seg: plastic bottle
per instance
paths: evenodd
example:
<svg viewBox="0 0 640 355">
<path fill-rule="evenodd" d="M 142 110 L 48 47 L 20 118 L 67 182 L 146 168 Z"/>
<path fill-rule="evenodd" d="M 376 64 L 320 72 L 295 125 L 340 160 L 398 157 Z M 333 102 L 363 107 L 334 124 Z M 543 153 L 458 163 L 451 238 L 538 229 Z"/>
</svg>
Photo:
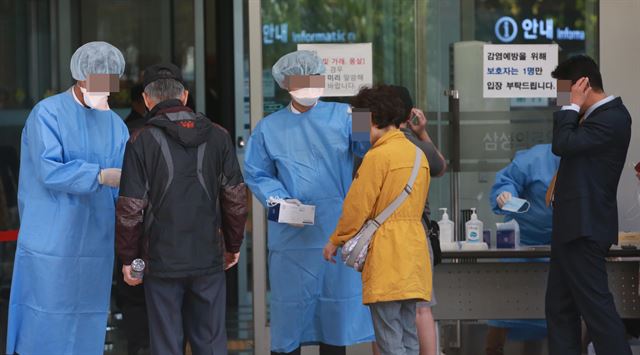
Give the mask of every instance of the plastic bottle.
<svg viewBox="0 0 640 355">
<path fill-rule="evenodd" d="M 145 263 L 143 260 L 138 258 L 138 259 L 133 260 L 131 264 L 131 272 L 130 274 L 131 278 L 138 279 L 142 279 L 144 275 Z"/>
<path fill-rule="evenodd" d="M 440 244 L 450 243 L 454 243 L 454 222 L 449 219 L 449 215 L 447 213 L 447 208 L 440 208 L 439 210 L 443 211 L 442 218 L 438 223 L 440 231 Z"/>
<path fill-rule="evenodd" d="M 465 234 L 467 243 L 483 243 L 483 222 L 478 219 L 475 208 L 471 208 L 472 212 L 471 219 L 465 223 Z"/>
</svg>

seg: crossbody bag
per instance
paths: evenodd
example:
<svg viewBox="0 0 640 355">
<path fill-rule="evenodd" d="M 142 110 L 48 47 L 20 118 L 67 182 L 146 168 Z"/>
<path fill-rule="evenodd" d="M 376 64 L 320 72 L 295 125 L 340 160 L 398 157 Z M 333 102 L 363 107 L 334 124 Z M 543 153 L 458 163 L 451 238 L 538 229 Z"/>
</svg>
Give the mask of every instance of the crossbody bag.
<svg viewBox="0 0 640 355">
<path fill-rule="evenodd" d="M 418 174 L 422 155 L 422 151 L 416 147 L 416 157 L 411 175 L 407 184 L 398 197 L 376 217 L 365 222 L 365 223 L 354 237 L 345 243 L 342 248 L 342 259 L 347 266 L 353 267 L 357 271 L 361 272 L 364 266 L 368 252 L 369 247 L 374 235 L 380 226 L 395 212 L 411 193 L 414 184 Z"/>
</svg>

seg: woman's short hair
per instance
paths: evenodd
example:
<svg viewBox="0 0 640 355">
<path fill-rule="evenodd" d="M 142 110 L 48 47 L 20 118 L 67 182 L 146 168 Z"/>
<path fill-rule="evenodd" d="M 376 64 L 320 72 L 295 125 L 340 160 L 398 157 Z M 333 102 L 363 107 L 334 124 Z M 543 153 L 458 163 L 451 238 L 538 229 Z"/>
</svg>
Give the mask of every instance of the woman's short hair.
<svg viewBox="0 0 640 355">
<path fill-rule="evenodd" d="M 375 126 L 382 129 L 392 125 L 397 128 L 407 119 L 405 116 L 404 104 L 398 93 L 397 89 L 389 85 L 377 85 L 373 87 L 363 87 L 356 96 L 352 98 L 351 103 L 352 107 L 360 109 L 368 109 L 371 113 L 372 121 Z"/>
</svg>

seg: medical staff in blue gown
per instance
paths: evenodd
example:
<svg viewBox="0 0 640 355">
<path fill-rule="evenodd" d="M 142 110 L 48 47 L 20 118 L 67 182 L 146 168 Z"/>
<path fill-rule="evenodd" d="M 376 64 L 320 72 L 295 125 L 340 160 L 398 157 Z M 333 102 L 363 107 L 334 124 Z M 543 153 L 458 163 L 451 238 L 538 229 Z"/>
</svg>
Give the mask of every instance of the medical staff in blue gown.
<svg viewBox="0 0 640 355">
<path fill-rule="evenodd" d="M 558 168 L 560 159 L 552 153 L 550 144 L 540 144 L 529 149 L 517 152 L 512 162 L 496 174 L 496 180 L 492 188 L 490 198 L 493 213 L 504 215 L 506 220 L 516 219 L 520 228 L 520 244 L 526 246 L 550 244 L 552 229 L 552 208 L 546 206 L 545 199 L 548 187 Z M 487 342 L 487 355 L 500 353 L 507 337 L 513 340 L 536 340 L 546 337 L 546 322 L 542 320 L 505 320 L 503 321 L 490 321 Z M 507 212 L 501 208 L 513 197 L 527 200 L 530 204 L 529 210 L 524 213 Z"/>
<path fill-rule="evenodd" d="M 66 92 L 44 99 L 34 107 L 25 124 L 22 139 L 18 198 L 21 221 L 10 296 L 7 353 L 25 355 L 90 355 L 103 353 L 113 268 L 115 203 L 120 176 L 120 170 L 128 134 L 127 128 L 120 117 L 109 109 L 107 99 L 109 93 L 104 80 L 98 78 L 92 90 L 88 84 L 98 74 L 122 75 L 124 68 L 124 58 L 118 49 L 105 42 L 90 42 L 79 48 L 71 58 L 71 74 L 78 82 Z"/>
<path fill-rule="evenodd" d="M 550 245 L 552 226 L 552 209 L 545 205 L 545 197 L 549 185 L 558 168 L 560 159 L 552 153 L 550 144 L 540 144 L 529 149 L 517 152 L 512 162 L 496 174 L 496 180 L 491 191 L 490 201 L 493 212 L 497 214 L 506 215 L 507 220 L 514 219 L 519 223 L 521 238 L 521 245 Z M 500 209 L 511 197 L 515 197 L 527 200 L 530 204 L 529 210 L 525 213 L 513 213 Z"/>
<path fill-rule="evenodd" d="M 369 310 L 362 303 L 361 275 L 341 263 L 334 265 L 323 261 L 322 250 L 327 239 L 335 228 L 342 210 L 342 205 L 352 180 L 354 153 L 362 156 L 369 145 L 354 143 L 351 136 L 352 126 L 350 107 L 346 104 L 318 101 L 324 89 L 319 87 L 303 87 L 291 78 L 295 76 L 323 75 L 325 69 L 321 59 L 311 52 L 298 51 L 286 55 L 277 61 L 271 70 L 278 85 L 291 93 L 293 100 L 289 106 L 262 119 L 253 132 L 248 144 L 245 159 L 245 179 L 256 198 L 266 206 L 268 198 L 296 199 L 302 203 L 316 206 L 315 225 L 300 227 L 269 221 L 268 229 L 271 329 L 271 353 L 299 353 L 301 345 L 320 344 L 321 354 L 344 354 L 344 346 L 373 340 L 373 329 Z"/>
</svg>

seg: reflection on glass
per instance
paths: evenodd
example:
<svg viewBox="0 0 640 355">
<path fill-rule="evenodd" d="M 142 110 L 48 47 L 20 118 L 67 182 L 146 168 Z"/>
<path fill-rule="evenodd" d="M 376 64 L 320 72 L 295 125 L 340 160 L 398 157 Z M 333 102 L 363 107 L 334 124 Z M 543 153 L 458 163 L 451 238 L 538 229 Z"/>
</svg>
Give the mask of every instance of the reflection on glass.
<svg viewBox="0 0 640 355">
<path fill-rule="evenodd" d="M 308 0 L 262 0 L 263 48 L 263 78 L 265 115 L 278 110 L 289 102 L 289 95 L 279 88 L 271 76 L 271 67 L 282 55 L 296 50 L 297 44 L 308 43 L 373 43 L 373 65 L 374 83 L 383 83 L 402 85 L 414 91 L 416 81 L 415 60 L 415 21 L 413 0 L 339 0 L 324 1 Z"/>
<path fill-rule="evenodd" d="M 128 107 L 130 102 L 130 88 L 141 81 L 143 70 L 148 66 L 162 62 L 171 62 L 183 69 L 183 75 L 190 93 L 194 95 L 194 51 L 193 1 L 152 0 L 132 0 L 113 2 L 107 2 L 96 0 L 83 0 L 80 4 L 80 43 L 98 40 L 107 41 L 122 51 L 126 61 L 125 73 L 122 78 L 121 91 L 110 96 L 110 105 L 115 108 Z"/>
</svg>

